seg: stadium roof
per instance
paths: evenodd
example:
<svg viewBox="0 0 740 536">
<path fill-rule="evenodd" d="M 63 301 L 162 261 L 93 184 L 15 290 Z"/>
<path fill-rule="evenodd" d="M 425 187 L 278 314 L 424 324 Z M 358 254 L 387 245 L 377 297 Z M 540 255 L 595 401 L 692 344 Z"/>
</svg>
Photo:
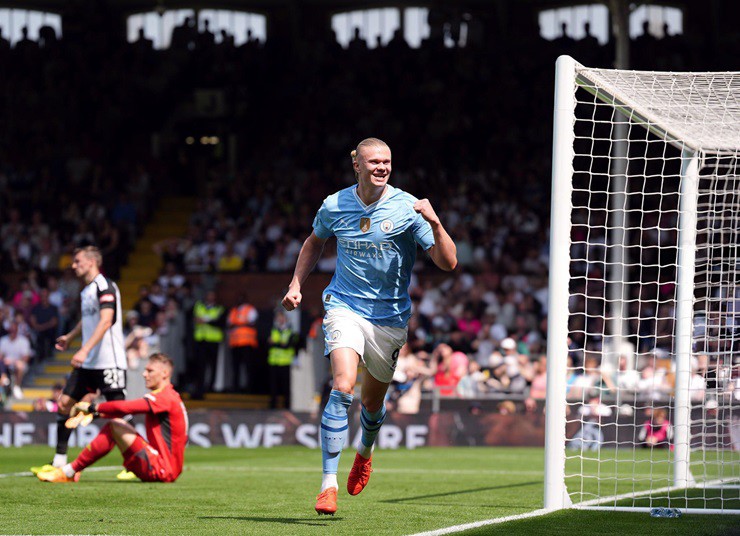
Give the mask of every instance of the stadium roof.
<svg viewBox="0 0 740 536">
<path fill-rule="evenodd" d="M 590 4 L 610 4 L 609 0 L 577 0 L 571 1 L 553 0 L 351 0 L 149 0 L 107 0 L 107 5 L 125 12 L 149 11 L 159 7 L 164 9 L 195 8 L 211 9 L 216 8 L 266 11 L 278 7 L 304 5 L 312 5 L 322 6 L 331 11 L 337 10 L 405 6 L 423 7 L 428 6 L 443 7 L 490 6 L 499 9 L 527 4 L 534 8 L 560 7 Z M 0 0 L 0 7 L 23 9 L 35 9 L 43 11 L 62 12 L 70 5 L 70 0 Z M 666 0 L 666 4 L 677 5 L 688 4 L 688 2 Z M 92 3 L 98 0 L 78 0 L 78 4 L 87 2 Z M 652 2 L 630 2 L 630 0 L 621 0 L 630 3 L 654 3 Z"/>
</svg>

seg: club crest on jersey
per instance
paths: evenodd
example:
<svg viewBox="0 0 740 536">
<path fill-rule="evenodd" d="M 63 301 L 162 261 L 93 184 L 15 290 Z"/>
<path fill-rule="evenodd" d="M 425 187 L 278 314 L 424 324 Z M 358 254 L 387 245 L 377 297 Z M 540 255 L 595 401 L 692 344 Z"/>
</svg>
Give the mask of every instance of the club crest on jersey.
<svg viewBox="0 0 740 536">
<path fill-rule="evenodd" d="M 341 337 L 341 333 L 339 330 L 335 330 L 332 334 L 331 336 L 331 340 L 334 341 L 338 341 Z"/>
<path fill-rule="evenodd" d="M 385 220 L 381 223 L 380 227 L 383 232 L 388 233 L 392 231 L 394 227 L 393 221 L 389 220 Z"/>
<path fill-rule="evenodd" d="M 372 219 L 363 217 L 361 218 L 360 219 L 360 230 L 363 232 L 367 232 L 370 228 L 371 224 L 371 220 Z"/>
</svg>

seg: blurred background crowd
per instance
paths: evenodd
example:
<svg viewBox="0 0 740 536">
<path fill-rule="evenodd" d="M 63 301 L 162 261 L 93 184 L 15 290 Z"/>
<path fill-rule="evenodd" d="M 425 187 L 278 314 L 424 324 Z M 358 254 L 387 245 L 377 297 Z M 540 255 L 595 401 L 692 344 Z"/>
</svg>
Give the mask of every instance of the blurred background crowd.
<svg viewBox="0 0 740 536">
<path fill-rule="evenodd" d="M 152 245 L 163 267 L 160 275 L 140 287 L 134 304 L 125 314 L 125 335 L 130 367 L 155 348 L 169 353 L 177 361 L 179 386 L 196 399 L 214 390 L 272 394 L 271 406 L 286 405 L 290 395 L 282 368 L 293 364 L 310 341 L 321 347 L 320 309 L 311 307 L 298 316 L 277 314 L 275 301 L 250 299 L 253 288 L 231 289 L 235 274 L 278 274 L 287 286 L 300 247 L 323 197 L 353 183 L 348 152 L 368 134 L 387 140 L 394 154 L 393 184 L 432 202 L 458 247 L 459 268 L 449 276 L 437 274 L 421 252 L 410 290 L 413 302 L 409 341 L 400 357 L 389 402 L 400 411 L 416 412 L 424 395 L 501 401 L 500 411 L 525 411 L 545 395 L 552 93 L 554 59 L 569 53 L 585 65 L 609 67 L 615 51 L 611 40 L 601 43 L 585 25 L 564 21 L 559 34 L 546 40 L 530 16 L 519 32 L 498 33 L 501 24 L 490 12 L 451 7 L 427 10 L 428 35 L 412 48 L 399 30 L 387 41 L 358 28 L 344 47 L 326 23 L 302 35 L 310 46 L 297 46 L 291 36 L 238 36 L 210 29 L 207 19 L 186 17 L 172 29 L 168 48 L 157 47 L 144 30 L 128 42 L 113 6 L 105 1 L 86 7 L 71 1 L 62 35 L 45 25 L 36 39 L 0 40 L 0 103 L 6 112 L 0 125 L 0 269 L 11 276 L 0 278 L 0 335 L 6 342 L 2 378 L 12 396 L 21 397 L 25 375 L 53 354 L 53 340 L 77 322 L 80 285 L 69 268 L 73 248 L 93 243 L 103 251 L 105 274 L 117 280 L 164 195 L 198 197 L 183 234 L 164 238 Z M 665 399 L 673 388 L 672 325 L 669 312 L 643 310 L 655 323 L 631 322 L 628 338 L 636 351 L 614 363 L 601 363 L 599 337 L 584 338 L 604 328 L 583 325 L 573 314 L 568 397 L 616 396 L 616 385 L 642 399 Z M 646 23 L 632 42 L 632 66 L 669 70 L 736 69 L 740 40 L 721 44 Z M 740 364 L 725 371 L 711 358 L 700 354 L 692 367 L 694 392 L 740 397 Z M 597 274 L 589 270 L 590 283 L 572 291 L 585 298 L 572 311 L 586 311 L 588 296 L 601 296 Z M 316 271 L 331 275 L 336 261 L 336 245 L 329 242 Z"/>
</svg>

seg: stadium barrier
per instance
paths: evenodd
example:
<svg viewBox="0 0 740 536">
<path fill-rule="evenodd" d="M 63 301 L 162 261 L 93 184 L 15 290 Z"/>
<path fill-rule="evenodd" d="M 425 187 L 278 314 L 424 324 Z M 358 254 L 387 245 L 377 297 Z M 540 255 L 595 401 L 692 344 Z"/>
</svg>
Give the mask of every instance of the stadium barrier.
<svg viewBox="0 0 740 536">
<path fill-rule="evenodd" d="M 409 415 L 390 412 L 379 434 L 378 447 L 383 449 L 414 448 L 426 446 L 483 446 L 487 445 L 542 446 L 544 442 L 544 417 L 541 411 L 526 415 L 474 414 L 464 410 L 437 413 L 425 412 Z M 211 410 L 189 412 L 189 444 L 204 447 L 220 445 L 236 448 L 272 447 L 282 445 L 303 445 L 309 448 L 319 448 L 319 417 L 308 413 L 295 413 L 284 411 L 231 411 Z M 48 413 L 0 412 L 0 447 L 19 447 L 32 444 L 52 446 L 56 444 L 56 415 Z M 70 441 L 70 446 L 81 446 L 90 442 L 101 429 L 97 421 L 87 427 L 76 429 Z M 360 438 L 359 411 L 352 411 L 351 440 L 356 441 Z M 144 433 L 143 420 L 139 416 L 135 420 L 140 433 Z"/>
<path fill-rule="evenodd" d="M 544 446 L 544 408 L 540 404 L 536 412 L 506 415 L 480 411 L 476 405 L 474 410 L 444 411 L 437 413 L 426 411 L 413 415 L 407 415 L 391 412 L 379 434 L 378 447 L 382 449 L 414 448 L 428 446 Z M 236 448 L 272 447 L 283 445 L 300 445 L 317 449 L 319 419 L 313 414 L 282 411 L 191 411 L 189 436 L 190 444 L 205 447 L 220 445 Z M 56 442 L 56 415 L 49 413 L 0 412 L 0 447 L 20 447 L 31 444 L 55 446 Z M 635 442 L 641 427 L 630 423 L 641 423 L 648 419 L 647 415 L 630 416 L 618 414 L 602 418 L 599 427 L 603 435 L 601 448 Z M 709 431 L 705 429 L 702 434 L 691 434 L 696 438 L 708 438 L 719 443 L 721 448 L 732 449 L 733 430 L 721 429 Z M 98 422 L 75 431 L 70 442 L 71 447 L 85 445 L 100 431 Z M 359 412 L 353 410 L 352 441 L 357 441 L 360 433 Z M 578 432 L 580 424 L 577 420 L 570 420 L 566 437 L 571 438 Z M 139 433 L 144 433 L 142 419 L 137 419 Z M 695 418 L 703 410 L 697 407 Z"/>
</svg>

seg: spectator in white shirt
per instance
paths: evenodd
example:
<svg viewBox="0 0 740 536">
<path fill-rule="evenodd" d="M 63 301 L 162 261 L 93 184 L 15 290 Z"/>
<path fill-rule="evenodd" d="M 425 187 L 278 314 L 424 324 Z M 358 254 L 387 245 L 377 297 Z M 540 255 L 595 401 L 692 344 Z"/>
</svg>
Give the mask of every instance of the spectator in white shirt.
<svg viewBox="0 0 740 536">
<path fill-rule="evenodd" d="M 0 339 L 0 356 L 5 364 L 11 372 L 15 379 L 13 390 L 13 396 L 19 399 L 23 398 L 23 393 L 21 387 L 22 381 L 27 371 L 32 352 L 30 342 L 28 338 L 18 333 L 18 325 L 14 322 L 9 325 L 8 334 Z"/>
<path fill-rule="evenodd" d="M 171 287 L 179 288 L 186 282 L 185 276 L 177 272 L 177 268 L 174 262 L 167 262 L 165 266 L 164 273 L 159 277 L 157 281 L 164 291 L 166 291 Z"/>
</svg>

